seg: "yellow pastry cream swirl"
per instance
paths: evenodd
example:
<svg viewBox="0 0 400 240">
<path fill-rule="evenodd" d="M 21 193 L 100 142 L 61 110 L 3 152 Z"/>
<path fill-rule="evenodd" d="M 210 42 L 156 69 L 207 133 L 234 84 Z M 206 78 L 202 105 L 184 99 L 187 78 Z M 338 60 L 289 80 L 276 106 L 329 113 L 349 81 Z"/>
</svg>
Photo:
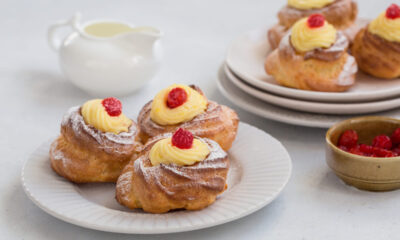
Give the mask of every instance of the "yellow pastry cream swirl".
<svg viewBox="0 0 400 240">
<path fill-rule="evenodd" d="M 313 50 L 319 48 L 329 48 L 335 42 L 336 38 L 336 29 L 332 25 L 325 21 L 323 26 L 315 28 L 310 28 L 307 23 L 308 18 L 303 18 L 296 22 L 293 26 L 291 30 L 291 34 L 290 39 L 292 46 L 299 52 L 305 52 Z"/>
<path fill-rule="evenodd" d="M 384 12 L 383 12 L 375 19 L 368 25 L 368 30 L 369 32 L 377 35 L 388 41 L 395 42 L 400 42 L 400 18 L 392 19 L 385 17 L 386 13 Z"/>
<path fill-rule="evenodd" d="M 335 1 L 336 0 L 288 0 L 288 6 L 298 9 L 302 10 L 317 9 L 324 7 L 329 4 Z"/>
<path fill-rule="evenodd" d="M 207 108 L 208 102 L 206 98 L 198 92 L 190 87 L 185 85 L 174 84 L 160 91 L 155 97 L 152 102 L 150 116 L 151 120 L 161 125 L 171 125 L 189 121 L 198 115 L 204 112 Z M 167 105 L 167 98 L 170 91 L 175 88 L 180 88 L 184 89 L 187 95 L 187 100 L 181 105 L 175 108 L 169 108 Z"/>
<path fill-rule="evenodd" d="M 118 116 L 110 116 L 105 109 L 102 103 L 102 99 L 95 99 L 87 101 L 82 107 L 81 112 L 82 116 L 86 124 L 90 125 L 103 132 L 111 132 L 115 134 L 118 134 L 122 132 L 127 132 L 133 121 L 128 118 L 122 113 Z"/>
<path fill-rule="evenodd" d="M 193 139 L 193 143 L 191 148 L 187 149 L 181 149 L 177 147 L 172 145 L 171 137 L 160 140 L 155 143 L 152 147 L 150 151 L 149 156 L 151 162 L 153 166 L 159 165 L 160 163 L 167 164 L 171 164 L 171 163 L 182 166 L 185 165 L 192 165 L 197 162 L 203 161 L 207 157 L 210 152 L 208 145 L 204 142 L 198 139 Z"/>
</svg>

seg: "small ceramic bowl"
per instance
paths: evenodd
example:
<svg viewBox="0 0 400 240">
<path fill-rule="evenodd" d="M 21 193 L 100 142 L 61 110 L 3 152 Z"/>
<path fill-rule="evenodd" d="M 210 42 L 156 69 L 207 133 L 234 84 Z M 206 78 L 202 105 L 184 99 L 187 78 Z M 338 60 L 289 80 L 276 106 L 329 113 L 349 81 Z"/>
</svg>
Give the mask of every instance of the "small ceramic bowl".
<svg viewBox="0 0 400 240">
<path fill-rule="evenodd" d="M 353 154 L 343 151 L 337 147 L 337 143 L 340 136 L 345 130 L 351 129 L 357 131 L 359 138 L 359 143 L 370 144 L 375 136 L 382 134 L 386 134 L 390 136 L 392 132 L 400 126 L 400 120 L 391 118 L 381 117 L 361 117 L 350 119 L 337 123 L 328 130 L 326 134 L 326 160 L 328 165 L 335 173 L 341 179 L 348 184 L 364 190 L 377 191 L 386 191 L 400 188 L 400 157 L 384 158 L 366 157 Z"/>
</svg>

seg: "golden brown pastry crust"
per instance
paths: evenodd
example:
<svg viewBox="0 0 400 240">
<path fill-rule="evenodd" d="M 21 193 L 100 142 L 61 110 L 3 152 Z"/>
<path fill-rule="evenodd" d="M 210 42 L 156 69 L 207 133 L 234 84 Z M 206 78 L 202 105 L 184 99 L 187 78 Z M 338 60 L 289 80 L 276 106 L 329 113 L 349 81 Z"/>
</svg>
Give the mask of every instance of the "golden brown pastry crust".
<svg viewBox="0 0 400 240">
<path fill-rule="evenodd" d="M 117 135 L 112 133 L 104 133 L 91 126 L 86 124 L 81 116 L 79 107 L 74 107 L 65 115 L 61 125 L 61 135 L 51 144 L 50 153 L 51 166 L 55 172 L 73 182 L 79 183 L 92 182 L 115 182 L 123 169 L 130 159 L 140 151 L 142 147 L 141 143 L 137 142 L 138 134 L 136 123 L 132 122 L 128 132 L 124 132 Z"/>
<path fill-rule="evenodd" d="M 278 13 L 279 23 L 269 29 L 267 34 L 268 40 L 270 44 L 271 49 L 274 49 L 278 47 L 280 41 L 294 23 L 303 18 L 315 13 L 319 13 L 325 16 L 326 20 L 331 24 L 335 26 L 336 29 L 343 30 L 345 34 L 349 39 L 351 43 L 354 36 L 354 23 L 356 19 L 358 12 L 357 3 L 351 0 L 336 0 L 336 1 L 320 9 L 303 10 L 297 9 L 287 6 L 283 7 Z"/>
<path fill-rule="evenodd" d="M 266 72 L 274 77 L 279 84 L 289 87 L 305 90 L 332 92 L 339 92 L 344 91 L 351 87 L 354 83 L 357 70 L 357 66 L 353 57 L 347 53 L 348 43 L 341 43 L 341 41 L 347 41 L 346 37 L 339 35 L 335 43 L 330 49 L 318 49 L 304 53 L 297 53 L 290 43 L 290 31 L 282 40 L 278 49 L 275 49 L 267 58 L 265 62 L 265 68 Z"/>
<path fill-rule="evenodd" d="M 288 30 L 287 28 L 282 25 L 278 24 L 277 24 L 268 30 L 267 35 L 268 40 L 270 45 L 270 49 L 272 50 L 277 48 L 278 47 L 281 40 L 286 34 Z"/>
<path fill-rule="evenodd" d="M 138 124 L 140 131 L 142 141 L 146 142 L 148 139 L 164 133 L 173 132 L 180 127 L 190 131 L 195 135 L 204 138 L 209 138 L 219 143 L 222 148 L 226 151 L 230 148 L 236 136 L 239 120 L 238 116 L 233 110 L 227 107 L 208 100 L 208 107 L 204 113 L 200 114 L 190 121 L 173 125 L 160 125 L 151 120 L 150 115 L 152 101 L 150 101 L 141 110 L 138 117 Z M 202 93 L 201 90 L 193 86 L 194 89 Z"/>
<path fill-rule="evenodd" d="M 287 6 L 283 7 L 278 13 L 279 24 L 283 26 L 288 29 L 296 22 L 302 18 L 306 17 L 312 14 L 318 13 L 324 15 L 325 19 L 337 29 L 344 29 L 348 27 L 353 24 L 357 16 L 358 10 L 357 5 L 358 4 L 351 0 L 336 0 L 336 1 L 324 7 L 319 9 L 315 9 L 305 10 L 297 9 Z"/>
<path fill-rule="evenodd" d="M 216 142 L 208 139 L 201 139 L 209 145 L 211 151 L 205 160 L 189 166 L 180 166 L 173 164 L 161 164 L 156 166 L 152 166 L 149 158 L 149 153 L 152 146 L 159 140 L 173 135 L 169 133 L 152 139 L 147 143 L 137 159 L 134 159 L 127 165 L 118 179 L 116 187 L 116 198 L 119 203 L 132 209 L 141 208 L 146 212 L 157 213 L 163 213 L 175 209 L 199 210 L 208 206 L 214 202 L 217 196 L 227 188 L 226 181 L 229 166 L 229 160 L 226 153 L 222 150 Z"/>
<path fill-rule="evenodd" d="M 381 78 L 390 79 L 400 77 L 400 43 L 392 42 L 386 40 L 377 35 L 373 34 L 368 31 L 367 27 L 360 30 L 355 39 L 351 48 L 352 53 L 355 58 L 360 69 L 369 74 L 376 77 Z"/>
</svg>

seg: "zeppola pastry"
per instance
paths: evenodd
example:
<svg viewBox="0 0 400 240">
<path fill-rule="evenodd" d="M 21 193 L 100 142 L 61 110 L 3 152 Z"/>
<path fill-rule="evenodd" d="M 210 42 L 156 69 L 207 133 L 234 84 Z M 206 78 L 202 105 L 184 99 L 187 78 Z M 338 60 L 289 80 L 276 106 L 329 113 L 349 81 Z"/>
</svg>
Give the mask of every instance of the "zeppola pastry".
<svg viewBox="0 0 400 240">
<path fill-rule="evenodd" d="M 215 141 L 205 138 L 194 136 L 189 131 L 179 128 L 174 134 L 168 133 L 149 140 L 138 157 L 134 159 L 127 165 L 118 179 L 116 189 L 116 198 L 119 203 L 132 209 L 141 208 L 146 212 L 157 213 L 163 213 L 175 209 L 199 210 L 206 207 L 213 203 L 218 195 L 224 191 L 227 187 L 226 180 L 229 167 L 229 161 L 227 155 Z"/>
<path fill-rule="evenodd" d="M 122 113 L 122 106 L 120 101 L 115 98 L 108 98 L 104 99 L 96 99 L 86 102 L 83 106 L 71 108 L 64 117 L 61 124 L 61 135 L 51 144 L 50 153 L 51 166 L 55 172 L 71 181 L 79 183 L 90 182 L 115 182 L 120 174 L 122 170 L 132 157 L 139 153 L 142 147 L 141 143 L 137 142 L 138 136 L 138 130 L 136 124 Z"/>
<path fill-rule="evenodd" d="M 141 137 L 145 143 L 148 139 L 165 133 L 172 132 L 179 128 L 187 129 L 197 136 L 211 139 L 217 142 L 224 150 L 228 150 L 231 146 L 236 136 L 239 120 L 237 114 L 231 109 L 227 107 L 208 100 L 199 88 L 193 86 L 179 85 L 175 84 L 165 89 L 161 90 L 152 101 L 148 102 L 141 110 L 138 117 L 138 125 L 140 129 Z"/>
<path fill-rule="evenodd" d="M 400 77 L 400 9 L 398 5 L 392 4 L 386 11 L 382 13 L 366 27 L 360 30 L 355 39 L 351 49 L 354 56 L 360 69 L 369 74 L 376 77 L 390 79 Z"/>
<path fill-rule="evenodd" d="M 314 14 L 307 18 L 300 19 L 285 36 L 279 44 L 279 48 L 274 50 L 267 58 L 265 62 L 265 68 L 266 72 L 274 77 L 279 84 L 289 87 L 305 90 L 332 92 L 341 92 L 346 90 L 354 84 L 357 70 L 357 65 L 354 58 L 347 53 L 349 42 L 347 38 L 339 31 L 329 24 L 321 14 Z"/>
<path fill-rule="evenodd" d="M 330 23 L 337 29 L 344 31 L 345 35 L 349 37 L 353 35 L 351 26 L 352 26 L 357 16 L 358 11 L 357 8 L 357 4 L 351 0 L 288 0 L 287 5 L 278 12 L 279 23 L 273 27 L 268 32 L 268 39 L 273 50 L 278 47 L 280 41 L 289 29 L 299 20 L 305 17 L 307 17 L 313 14 L 322 14 L 327 20 Z"/>
</svg>

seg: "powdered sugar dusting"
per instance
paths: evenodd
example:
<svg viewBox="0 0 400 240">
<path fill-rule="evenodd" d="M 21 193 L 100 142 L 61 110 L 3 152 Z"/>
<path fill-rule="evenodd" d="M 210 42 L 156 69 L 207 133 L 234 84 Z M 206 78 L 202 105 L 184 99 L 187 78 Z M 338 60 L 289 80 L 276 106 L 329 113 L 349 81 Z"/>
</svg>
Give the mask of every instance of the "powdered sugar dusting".
<svg viewBox="0 0 400 240">
<path fill-rule="evenodd" d="M 338 32 L 335 42 L 328 48 L 317 48 L 313 50 L 309 51 L 304 54 L 304 59 L 308 59 L 312 58 L 321 60 L 326 61 L 332 61 L 340 58 L 345 52 L 349 45 L 349 42 L 346 36 L 342 32 Z M 279 45 L 279 51 L 283 51 L 289 55 L 293 56 L 297 55 L 295 50 L 290 42 L 291 31 L 288 32 L 282 39 Z"/>
<path fill-rule="evenodd" d="M 318 9 L 308 9 L 310 10 L 298 9 L 294 8 L 287 5 L 282 8 L 279 13 L 280 16 L 285 16 L 287 20 L 291 19 L 291 24 L 302 18 L 310 15 L 315 13 L 332 12 L 338 11 L 338 9 L 342 9 L 346 7 L 345 5 L 350 3 L 349 2 L 351 1 L 345 0 L 337 0 L 333 3 L 328 5 L 322 8 Z"/>
<path fill-rule="evenodd" d="M 354 80 L 353 76 L 357 73 L 358 69 L 354 56 L 348 55 L 347 60 L 338 78 L 337 84 L 343 86 L 345 86 L 353 84 Z"/>
<path fill-rule="evenodd" d="M 128 132 L 123 132 L 116 134 L 109 132 L 105 133 L 91 126 L 86 124 L 80 112 L 80 106 L 76 106 L 69 109 L 68 111 L 64 116 L 62 121 L 62 125 L 66 125 L 71 122 L 71 126 L 74 132 L 78 136 L 83 134 L 82 130 L 87 133 L 97 141 L 101 145 L 107 145 L 107 140 L 114 143 L 125 145 L 135 144 L 135 136 L 137 132 L 137 128 L 134 123 L 130 126 Z"/>
<path fill-rule="evenodd" d="M 121 194 L 120 195 L 123 201 L 129 201 L 129 192 L 131 191 L 132 179 L 132 171 L 127 171 L 120 175 L 119 179 L 118 177 L 117 188 L 119 190 Z"/>
<path fill-rule="evenodd" d="M 216 181 L 204 180 L 202 177 L 202 172 L 206 169 L 225 169 L 229 168 L 229 161 L 224 160 L 227 156 L 227 155 L 216 142 L 212 140 L 197 138 L 209 145 L 210 150 L 210 154 L 202 161 L 192 165 L 186 166 L 181 166 L 174 164 L 161 164 L 154 166 L 148 164 L 149 161 L 147 153 L 138 158 L 134 163 L 134 172 L 141 172 L 146 182 L 154 182 L 165 194 L 170 195 L 176 194 L 173 190 L 178 187 L 184 188 L 187 187 L 193 187 L 194 185 L 198 185 L 211 188 L 218 184 Z M 168 177 L 171 174 L 176 175 L 187 180 L 178 184 L 174 184 L 173 189 L 169 188 L 161 183 L 168 182 Z M 169 137 L 173 134 L 169 133 L 155 139 L 152 139 L 148 146 L 149 147 L 160 139 Z M 215 174 L 214 180 L 221 177 Z M 170 174 L 164 174 L 165 172 L 169 172 Z"/>
<path fill-rule="evenodd" d="M 337 37 L 335 42 L 330 48 L 326 49 L 333 52 L 342 51 L 343 51 L 348 48 L 349 44 L 349 40 L 348 39 L 342 32 L 338 32 L 337 35 Z"/>
<path fill-rule="evenodd" d="M 318 48 L 308 52 L 304 55 L 305 60 L 306 59 L 313 58 L 325 61 L 332 61 L 340 58 L 345 52 L 349 45 L 349 42 L 347 38 L 342 32 L 338 32 L 336 36 L 335 42 L 328 48 Z"/>
<path fill-rule="evenodd" d="M 180 127 L 191 131 L 195 135 L 204 135 L 206 132 L 213 131 L 223 130 L 223 126 L 219 124 L 214 124 L 210 125 L 206 128 L 200 128 L 198 127 L 201 123 L 209 121 L 217 121 L 220 116 L 219 115 L 221 110 L 221 106 L 214 102 L 210 101 L 205 112 L 198 115 L 190 121 L 183 123 L 176 127 L 176 128 Z M 166 131 L 170 126 L 163 126 L 158 124 L 151 120 L 150 116 L 151 106 L 151 101 L 145 105 L 140 113 L 138 118 L 139 124 L 144 132 L 145 132 L 151 136 L 156 136 Z"/>
<path fill-rule="evenodd" d="M 72 163 L 72 160 L 64 155 L 64 154 L 61 149 L 58 149 L 58 141 L 54 141 L 50 148 L 50 154 L 53 158 L 54 161 L 62 161 L 63 167 L 67 170 Z"/>
</svg>

